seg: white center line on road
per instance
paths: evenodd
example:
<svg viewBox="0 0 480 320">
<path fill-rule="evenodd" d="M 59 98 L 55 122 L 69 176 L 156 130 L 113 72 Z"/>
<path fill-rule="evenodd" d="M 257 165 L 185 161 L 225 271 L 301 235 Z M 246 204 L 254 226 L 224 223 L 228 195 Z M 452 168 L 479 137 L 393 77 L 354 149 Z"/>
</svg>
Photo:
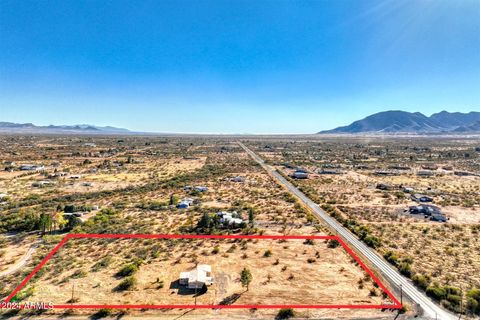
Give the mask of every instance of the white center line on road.
<svg viewBox="0 0 480 320">
<path fill-rule="evenodd" d="M 276 171 L 265 163 L 260 157 L 242 143 L 238 142 L 239 146 L 243 148 L 246 152 L 282 185 L 287 188 L 290 192 L 294 194 L 318 216 L 322 220 L 326 222 L 328 226 L 334 230 L 346 240 L 350 245 L 354 247 L 360 252 L 393 284 L 402 287 L 403 293 L 407 295 L 423 309 L 425 316 L 429 317 L 433 319 L 452 320 L 457 319 L 456 316 L 440 307 L 422 292 L 418 290 L 412 282 L 399 273 L 399 271 L 392 266 L 386 261 L 374 250 L 356 238 L 353 234 L 325 212 L 322 209 Z"/>
</svg>

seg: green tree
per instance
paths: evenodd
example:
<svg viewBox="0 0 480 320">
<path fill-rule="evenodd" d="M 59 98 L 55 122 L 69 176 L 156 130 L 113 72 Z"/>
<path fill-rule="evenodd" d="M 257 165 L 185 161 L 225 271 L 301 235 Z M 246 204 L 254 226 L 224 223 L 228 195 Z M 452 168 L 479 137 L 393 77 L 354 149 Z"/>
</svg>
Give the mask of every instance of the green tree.
<svg viewBox="0 0 480 320">
<path fill-rule="evenodd" d="M 170 197 L 169 205 L 170 203 L 170 205 L 174 205 L 178 204 L 179 199 L 177 198 L 179 197 L 174 194 L 173 193 Z"/>
<path fill-rule="evenodd" d="M 248 291 L 249 287 L 249 285 L 251 282 L 253 278 L 251 273 L 249 269 L 245 268 L 244 268 L 241 273 L 240 278 L 241 283 L 243 287 L 246 287 L 246 291 Z"/>
<path fill-rule="evenodd" d="M 39 224 L 39 228 L 44 235 L 47 231 L 51 231 L 52 225 L 53 225 L 52 218 L 50 214 L 42 213 L 40 216 Z"/>
<path fill-rule="evenodd" d="M 77 217 L 73 215 L 69 216 L 68 216 L 66 225 L 66 229 L 71 230 L 75 227 L 82 224 L 82 220 Z"/>
</svg>

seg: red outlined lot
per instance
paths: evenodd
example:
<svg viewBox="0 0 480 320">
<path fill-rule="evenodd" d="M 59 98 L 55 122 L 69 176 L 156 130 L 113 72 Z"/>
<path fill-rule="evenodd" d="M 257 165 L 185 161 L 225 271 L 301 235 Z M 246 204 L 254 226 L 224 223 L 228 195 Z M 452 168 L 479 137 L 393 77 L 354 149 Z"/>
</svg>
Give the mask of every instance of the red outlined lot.
<svg viewBox="0 0 480 320">
<path fill-rule="evenodd" d="M 10 294 L 4 301 L 9 302 L 28 282 L 51 258 L 69 239 L 93 238 L 98 239 L 254 239 L 287 240 L 291 239 L 304 240 L 337 240 L 341 245 L 349 254 L 387 295 L 393 302 L 393 304 L 383 304 L 379 305 L 361 304 L 333 305 L 318 304 L 268 305 L 237 305 L 233 304 L 229 305 L 182 305 L 178 304 L 174 305 L 140 305 L 124 304 L 120 305 L 92 304 L 87 305 L 75 304 L 55 304 L 52 308 L 61 309 L 100 309 L 104 308 L 115 309 L 160 309 L 183 308 L 212 309 L 249 309 L 253 308 L 274 309 L 282 308 L 313 309 L 401 309 L 402 305 L 373 273 L 344 242 L 340 237 L 334 236 L 303 236 L 255 235 L 192 235 L 170 234 L 67 234 L 34 269 Z"/>
</svg>

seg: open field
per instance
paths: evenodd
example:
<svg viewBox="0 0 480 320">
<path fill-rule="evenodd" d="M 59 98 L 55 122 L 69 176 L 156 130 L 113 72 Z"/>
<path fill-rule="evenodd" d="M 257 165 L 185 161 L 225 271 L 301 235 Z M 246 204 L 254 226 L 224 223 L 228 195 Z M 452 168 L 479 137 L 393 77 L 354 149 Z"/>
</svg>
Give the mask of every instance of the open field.
<svg viewBox="0 0 480 320">
<path fill-rule="evenodd" d="M 327 240 L 307 241 L 303 240 L 237 239 L 203 240 L 179 239 L 117 239 L 113 240 L 73 239 L 48 263 L 36 282 L 30 301 L 48 301 L 58 304 L 71 303 L 73 289 L 75 304 L 195 304 L 259 304 L 330 304 L 333 300 L 337 304 L 371 304 L 392 303 L 360 266 L 352 268 L 350 255 L 340 246 L 329 247 Z M 210 264 L 215 282 L 204 291 L 183 288 L 178 282 L 180 272 L 194 269 L 197 264 Z M 117 275 L 128 260 L 139 265 L 133 276 L 135 283 L 131 289 L 122 290 L 118 289 L 125 277 Z M 244 267 L 251 271 L 253 279 L 247 290 L 240 283 L 240 273 Z M 58 278 L 58 270 L 76 270 L 66 274 L 66 278 Z M 132 246 L 143 250 L 131 250 Z"/>
</svg>

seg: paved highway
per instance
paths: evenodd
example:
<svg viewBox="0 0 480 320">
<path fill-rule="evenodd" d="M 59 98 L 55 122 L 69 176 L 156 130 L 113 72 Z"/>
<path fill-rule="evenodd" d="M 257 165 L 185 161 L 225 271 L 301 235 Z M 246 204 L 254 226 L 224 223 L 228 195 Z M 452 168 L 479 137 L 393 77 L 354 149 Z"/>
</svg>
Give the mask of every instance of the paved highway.
<svg viewBox="0 0 480 320">
<path fill-rule="evenodd" d="M 403 293 L 408 296 L 414 301 L 419 304 L 424 311 L 424 316 L 434 319 L 453 320 L 458 318 L 435 303 L 423 293 L 416 288 L 411 281 L 400 274 L 397 269 L 392 266 L 386 261 L 374 250 L 356 238 L 353 234 L 325 212 L 316 204 L 306 196 L 298 189 L 275 170 L 264 162 L 261 158 L 242 143 L 238 142 L 241 147 L 258 163 L 282 185 L 287 188 L 290 192 L 294 194 L 318 216 L 322 220 L 326 222 L 329 227 L 337 232 L 343 239 L 347 241 L 349 245 L 355 248 L 360 252 L 393 284 L 403 289 Z"/>
</svg>

